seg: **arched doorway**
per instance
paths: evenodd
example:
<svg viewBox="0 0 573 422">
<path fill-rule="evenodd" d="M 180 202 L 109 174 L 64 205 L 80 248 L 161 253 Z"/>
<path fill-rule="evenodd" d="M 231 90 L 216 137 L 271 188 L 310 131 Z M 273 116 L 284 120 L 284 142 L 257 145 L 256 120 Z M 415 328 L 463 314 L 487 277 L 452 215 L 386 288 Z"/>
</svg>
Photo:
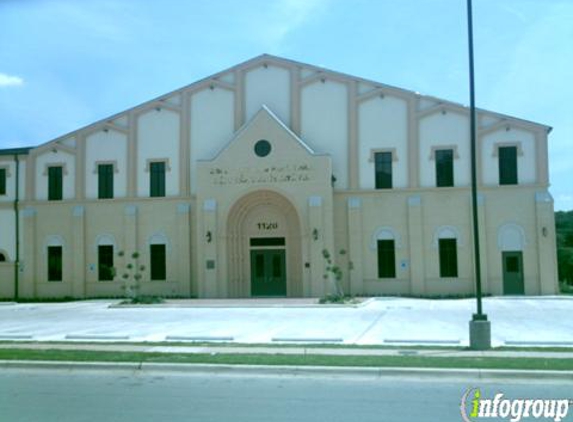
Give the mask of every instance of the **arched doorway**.
<svg viewBox="0 0 573 422">
<path fill-rule="evenodd" d="M 276 192 L 268 190 L 261 190 L 245 195 L 236 202 L 230 210 L 227 223 L 228 291 L 230 297 L 254 297 L 279 296 L 297 297 L 302 296 L 301 231 L 300 220 L 296 210 L 289 200 Z"/>
</svg>

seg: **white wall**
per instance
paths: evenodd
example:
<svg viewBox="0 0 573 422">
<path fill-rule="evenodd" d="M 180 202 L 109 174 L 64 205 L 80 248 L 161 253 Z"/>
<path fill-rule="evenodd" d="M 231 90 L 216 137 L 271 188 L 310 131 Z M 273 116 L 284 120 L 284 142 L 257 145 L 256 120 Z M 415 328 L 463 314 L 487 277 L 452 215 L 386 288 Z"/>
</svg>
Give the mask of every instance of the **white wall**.
<svg viewBox="0 0 573 422">
<path fill-rule="evenodd" d="M 332 156 L 333 172 L 337 180 L 334 189 L 346 189 L 348 185 L 348 99 L 346 85 L 329 80 L 324 82 L 318 81 L 303 88 L 301 95 L 301 138 L 318 153 L 324 153 Z"/>
<path fill-rule="evenodd" d="M 454 186 L 469 186 L 471 178 L 470 172 L 471 170 L 469 138 L 469 117 L 448 110 L 445 115 L 440 112 L 424 117 L 419 124 L 420 156 L 420 185 L 423 187 L 435 187 L 436 183 L 435 158 L 432 154 L 432 147 L 447 147 L 453 145 L 457 146 L 457 153 L 460 158 L 454 158 Z"/>
<path fill-rule="evenodd" d="M 194 94 L 191 98 L 190 122 L 191 130 L 190 150 L 191 158 L 191 179 L 190 184 L 192 193 L 196 192 L 196 160 L 212 160 L 233 137 L 234 129 L 234 95 L 231 91 L 215 87 L 215 89 L 205 89 Z"/>
<path fill-rule="evenodd" d="M 180 151 L 179 147 L 180 131 L 180 121 L 179 114 L 163 108 L 159 111 L 152 109 L 138 117 L 137 126 L 138 139 L 137 142 L 138 153 L 137 164 L 137 173 L 138 177 L 137 186 L 137 193 L 139 197 L 149 197 L 149 169 L 146 172 L 147 160 L 152 159 L 168 159 L 169 163 L 166 167 L 165 182 L 166 180 L 166 196 L 175 196 L 179 194 L 179 159 Z"/>
<path fill-rule="evenodd" d="M 14 211 L 10 209 L 2 209 L 0 212 L 0 226 L 1 230 L 0 241 L 0 250 L 5 252 L 8 254 L 7 259 L 9 261 L 15 261 L 15 246 L 14 215 Z"/>
<path fill-rule="evenodd" d="M 63 199 L 73 199 L 75 196 L 75 157 L 70 153 L 60 150 L 47 150 L 36 158 L 36 200 L 48 200 L 48 177 L 47 166 L 52 165 L 64 165 L 63 178 Z"/>
<path fill-rule="evenodd" d="M 107 133 L 102 130 L 89 135 L 85 140 L 86 146 L 86 165 L 85 170 L 86 192 L 86 198 L 90 199 L 94 199 L 98 197 L 98 174 L 96 166 L 96 162 L 107 161 L 115 161 L 116 165 L 116 171 L 114 174 L 114 198 L 125 197 L 127 192 L 127 155 L 128 151 L 127 140 L 127 135 L 110 129 Z"/>
<path fill-rule="evenodd" d="M 482 142 L 482 172 L 484 185 L 499 185 L 499 163 L 496 148 L 496 144 L 501 143 L 520 143 L 523 155 L 517 157 L 518 171 L 518 183 L 521 184 L 535 183 L 537 179 L 536 162 L 535 136 L 533 133 L 518 129 L 512 128 L 508 131 L 501 129 L 483 137 Z"/>
<path fill-rule="evenodd" d="M 264 104 L 288 126 L 290 123 L 290 74 L 288 70 L 274 66 L 265 67 L 261 66 L 247 72 L 245 78 L 245 93 L 246 115 L 246 121 L 249 121 Z"/>
<path fill-rule="evenodd" d="M 392 166 L 393 188 L 404 188 L 408 186 L 407 114 L 407 106 L 405 101 L 394 97 L 387 96 L 383 98 L 375 97 L 360 104 L 358 112 L 359 166 L 360 189 L 375 189 L 374 162 L 370 160 L 372 149 L 395 149 L 398 161 L 394 161 Z"/>
</svg>

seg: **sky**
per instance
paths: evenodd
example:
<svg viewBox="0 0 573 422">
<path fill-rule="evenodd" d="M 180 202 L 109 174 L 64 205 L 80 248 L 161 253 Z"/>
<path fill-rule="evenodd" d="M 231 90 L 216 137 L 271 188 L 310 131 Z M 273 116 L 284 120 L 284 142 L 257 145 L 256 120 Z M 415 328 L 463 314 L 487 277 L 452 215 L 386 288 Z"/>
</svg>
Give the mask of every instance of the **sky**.
<svg viewBox="0 0 573 422">
<path fill-rule="evenodd" d="M 38 145 L 264 53 L 271 54 L 465 104 L 469 103 L 468 76 L 466 0 L 67 0 L 0 0 L 0 148 Z M 573 0 L 473 0 L 477 107 L 552 126 L 549 143 L 550 190 L 555 200 L 555 210 L 573 210 Z"/>
</svg>

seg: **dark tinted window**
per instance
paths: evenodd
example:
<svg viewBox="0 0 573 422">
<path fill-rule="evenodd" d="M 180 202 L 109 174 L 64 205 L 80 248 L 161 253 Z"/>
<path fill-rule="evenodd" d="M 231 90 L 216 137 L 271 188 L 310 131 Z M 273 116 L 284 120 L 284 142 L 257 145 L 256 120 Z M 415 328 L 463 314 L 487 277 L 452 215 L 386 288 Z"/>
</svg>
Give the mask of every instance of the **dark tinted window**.
<svg viewBox="0 0 573 422">
<path fill-rule="evenodd" d="M 456 239 L 439 239 L 440 270 L 440 277 L 458 277 L 457 258 L 457 243 Z"/>
<path fill-rule="evenodd" d="M 378 254 L 378 278 L 396 278 L 395 263 L 395 247 L 394 240 L 378 240 L 377 244 Z"/>
<path fill-rule="evenodd" d="M 513 185 L 518 183 L 517 164 L 517 147 L 513 146 L 508 147 L 499 147 L 499 181 L 500 185 Z"/>
<path fill-rule="evenodd" d="M 48 167 L 48 200 L 63 200 L 63 172 L 61 166 L 55 166 L 53 167 Z"/>
<path fill-rule="evenodd" d="M 449 149 L 435 151 L 436 171 L 436 183 L 437 187 L 449 187 L 454 186 L 453 161 L 453 150 Z"/>
<path fill-rule="evenodd" d="M 375 189 L 388 189 L 392 188 L 392 152 L 378 152 L 374 154 L 375 168 Z"/>
</svg>

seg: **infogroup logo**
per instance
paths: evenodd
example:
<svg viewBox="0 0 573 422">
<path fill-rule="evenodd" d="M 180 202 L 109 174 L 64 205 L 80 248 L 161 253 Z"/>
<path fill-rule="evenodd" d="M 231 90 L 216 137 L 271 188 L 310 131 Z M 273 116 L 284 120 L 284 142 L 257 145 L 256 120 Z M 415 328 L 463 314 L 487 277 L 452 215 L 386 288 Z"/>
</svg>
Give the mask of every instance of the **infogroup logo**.
<svg viewBox="0 0 573 422">
<path fill-rule="evenodd" d="M 552 420 L 556 422 L 562 421 L 568 414 L 569 408 L 573 401 L 569 399 L 511 399 L 505 398 L 503 393 L 496 393 L 493 398 L 483 398 L 480 388 L 469 388 L 462 396 L 460 407 L 462 418 L 465 422 L 473 422 L 490 418 L 497 418 L 508 419 L 512 422 L 518 422 L 524 419 Z"/>
</svg>

